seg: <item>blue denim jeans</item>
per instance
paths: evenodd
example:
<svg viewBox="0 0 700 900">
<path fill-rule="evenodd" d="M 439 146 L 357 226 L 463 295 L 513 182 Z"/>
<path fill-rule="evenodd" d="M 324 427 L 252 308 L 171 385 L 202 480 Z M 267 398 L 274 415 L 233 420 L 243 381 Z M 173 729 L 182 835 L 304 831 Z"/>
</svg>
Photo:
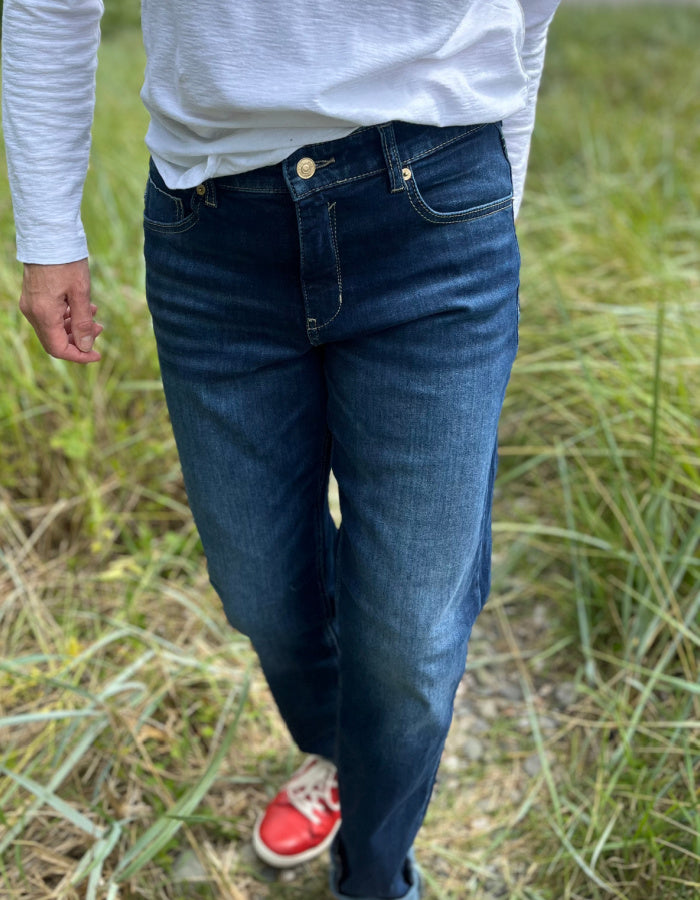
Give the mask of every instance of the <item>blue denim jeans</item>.
<svg viewBox="0 0 700 900">
<path fill-rule="evenodd" d="M 499 415 L 517 344 L 519 257 L 512 212 L 510 169 L 498 125 L 438 128 L 396 122 L 359 130 L 340 140 L 304 147 L 279 165 L 206 182 L 193 190 L 169 190 L 152 164 L 145 200 L 147 287 L 165 390 L 192 510 L 203 542 L 211 579 L 232 626 L 249 636 L 290 733 L 303 751 L 331 758 L 338 766 L 343 822 L 333 849 L 336 897 L 418 899 L 419 888 L 410 850 L 426 810 L 452 713 L 454 693 L 463 673 L 470 630 L 488 595 L 490 562 L 490 518 Z M 336 530 L 326 496 L 331 466 L 339 485 L 342 525 Z"/>
</svg>

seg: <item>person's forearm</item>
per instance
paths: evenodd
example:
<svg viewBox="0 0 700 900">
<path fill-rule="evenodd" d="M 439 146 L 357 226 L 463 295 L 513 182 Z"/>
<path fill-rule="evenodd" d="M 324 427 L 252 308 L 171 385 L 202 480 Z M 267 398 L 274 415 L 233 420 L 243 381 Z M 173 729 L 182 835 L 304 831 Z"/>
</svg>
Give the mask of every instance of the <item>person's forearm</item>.
<svg viewBox="0 0 700 900">
<path fill-rule="evenodd" d="M 3 73 L 3 125 L 17 233 L 17 256 L 23 262 L 49 264 L 70 262 L 87 256 L 87 245 L 80 217 L 80 207 L 89 154 L 100 17 L 103 9 L 101 0 L 4 0 L 2 39 Z"/>
<path fill-rule="evenodd" d="M 544 62 L 547 32 L 550 23 L 560 0 L 521 0 L 525 22 L 525 35 L 522 54 L 523 65 L 528 77 L 527 94 L 527 102 L 523 109 L 504 120 L 503 129 L 512 169 L 514 190 L 514 213 L 518 213 L 523 193 L 532 133 L 534 126 L 536 102 Z"/>
</svg>

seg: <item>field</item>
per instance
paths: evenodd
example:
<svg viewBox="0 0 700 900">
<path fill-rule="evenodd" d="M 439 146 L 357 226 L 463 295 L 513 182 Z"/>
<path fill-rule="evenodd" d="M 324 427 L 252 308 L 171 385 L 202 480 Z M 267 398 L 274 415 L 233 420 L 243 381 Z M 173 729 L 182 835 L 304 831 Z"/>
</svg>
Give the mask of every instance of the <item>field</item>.
<svg viewBox="0 0 700 900">
<path fill-rule="evenodd" d="M 700 66 L 700 9 L 672 6 L 613 8 L 572 5 L 561 10 L 552 29 L 520 229 L 523 265 L 520 349 L 502 422 L 492 597 L 479 624 L 443 769 L 417 850 L 428 884 L 425 900 L 689 900 L 700 896 L 700 465 Z M 10 200 L 4 183 L 0 195 L 0 676 L 0 898 L 11 900 L 183 900 L 194 898 L 321 900 L 328 896 L 324 860 L 281 879 L 254 860 L 248 842 L 257 811 L 298 761 L 245 640 L 229 630 L 206 578 L 201 549 L 188 512 L 162 395 L 143 287 L 140 222 L 146 155 L 141 139 L 147 122 L 137 97 L 144 64 L 139 32 L 108 21 L 101 51 L 98 109 L 84 211 L 93 260 L 93 293 L 105 328 L 100 365 L 75 369 L 45 356 L 17 309 L 20 275 L 14 256 Z"/>
</svg>

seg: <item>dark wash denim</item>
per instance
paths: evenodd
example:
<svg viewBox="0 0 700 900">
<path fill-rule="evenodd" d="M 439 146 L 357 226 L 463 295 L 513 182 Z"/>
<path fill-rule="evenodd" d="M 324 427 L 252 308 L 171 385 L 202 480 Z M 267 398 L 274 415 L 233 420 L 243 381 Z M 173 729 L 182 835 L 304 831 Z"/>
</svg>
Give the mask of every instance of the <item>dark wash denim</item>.
<svg viewBox="0 0 700 900">
<path fill-rule="evenodd" d="M 488 595 L 490 565 L 490 518 L 499 415 L 517 344 L 519 255 L 513 222 L 510 173 L 499 125 L 435 128 L 397 122 L 359 130 L 341 140 L 303 147 L 277 166 L 205 182 L 193 190 L 169 190 L 152 164 L 145 200 L 147 287 L 166 395 L 192 510 L 206 551 L 210 575 L 231 625 L 250 637 L 280 710 L 300 749 L 332 759 L 338 764 L 343 823 L 333 850 L 336 897 L 417 899 L 420 889 L 410 850 L 428 804 L 465 661 L 470 630 Z M 327 485 L 331 465 L 339 485 L 342 525 L 337 531 L 328 510 Z"/>
</svg>

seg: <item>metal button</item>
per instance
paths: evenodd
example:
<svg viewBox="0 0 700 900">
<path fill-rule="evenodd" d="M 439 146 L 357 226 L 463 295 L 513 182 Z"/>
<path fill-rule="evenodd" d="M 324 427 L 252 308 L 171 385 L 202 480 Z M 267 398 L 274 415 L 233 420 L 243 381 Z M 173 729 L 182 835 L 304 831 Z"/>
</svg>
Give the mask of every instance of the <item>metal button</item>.
<svg viewBox="0 0 700 900">
<path fill-rule="evenodd" d="M 204 196 L 206 192 L 206 188 L 204 184 L 199 184 L 196 188 L 196 193 L 200 196 Z"/>
<path fill-rule="evenodd" d="M 315 174 L 316 168 L 316 163 L 310 158 L 306 157 L 299 160 L 297 164 L 296 169 L 298 176 L 303 179 L 310 179 Z"/>
<path fill-rule="evenodd" d="M 402 169 L 402 174 L 403 178 L 406 182 L 408 180 L 412 177 L 412 173 L 410 169 L 411 168 L 405 167 L 403 168 Z"/>
</svg>

